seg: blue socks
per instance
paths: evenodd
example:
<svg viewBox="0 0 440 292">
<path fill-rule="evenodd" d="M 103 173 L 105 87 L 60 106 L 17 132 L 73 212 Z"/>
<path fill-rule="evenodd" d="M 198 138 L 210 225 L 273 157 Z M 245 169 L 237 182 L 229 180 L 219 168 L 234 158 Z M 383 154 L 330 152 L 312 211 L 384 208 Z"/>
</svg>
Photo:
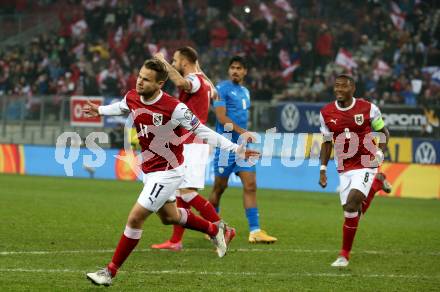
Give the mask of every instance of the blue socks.
<svg viewBox="0 0 440 292">
<path fill-rule="evenodd" d="M 260 229 L 259 218 L 258 208 L 256 207 L 254 208 L 246 208 L 245 211 L 248 222 L 250 232 L 257 231 L 261 230 Z"/>
<path fill-rule="evenodd" d="M 251 232 L 260 230 L 259 218 L 259 214 L 258 209 L 257 207 L 253 208 L 246 208 L 245 211 L 248 222 L 249 227 L 249 231 Z M 218 215 L 220 211 L 220 207 L 214 207 Z"/>
</svg>

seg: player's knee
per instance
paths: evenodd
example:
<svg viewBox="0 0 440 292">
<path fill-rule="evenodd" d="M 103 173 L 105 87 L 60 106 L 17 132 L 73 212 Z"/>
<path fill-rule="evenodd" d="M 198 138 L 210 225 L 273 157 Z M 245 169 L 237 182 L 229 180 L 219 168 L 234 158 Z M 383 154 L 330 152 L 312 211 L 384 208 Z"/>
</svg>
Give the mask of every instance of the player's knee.
<svg viewBox="0 0 440 292">
<path fill-rule="evenodd" d="M 355 194 L 350 194 L 345 205 L 344 206 L 344 210 L 348 212 L 356 212 L 360 210 L 362 205 L 363 196 L 361 193 L 357 193 Z"/>
<path fill-rule="evenodd" d="M 143 219 L 141 218 L 139 218 L 133 215 L 130 215 L 127 221 L 127 225 L 132 228 L 140 228 L 143 224 Z"/>
<path fill-rule="evenodd" d="M 345 212 L 350 212 L 350 213 L 359 211 L 361 206 L 352 202 L 351 203 L 347 202 L 347 204 L 345 204 L 343 208 Z"/>
<path fill-rule="evenodd" d="M 160 217 L 162 223 L 165 225 L 178 224 L 178 218 L 175 218 L 175 216 L 167 215 L 165 215 Z"/>
<path fill-rule="evenodd" d="M 254 182 L 248 182 L 243 185 L 243 187 L 245 192 L 248 193 L 256 193 L 257 187 L 256 188 L 256 183 Z"/>
</svg>

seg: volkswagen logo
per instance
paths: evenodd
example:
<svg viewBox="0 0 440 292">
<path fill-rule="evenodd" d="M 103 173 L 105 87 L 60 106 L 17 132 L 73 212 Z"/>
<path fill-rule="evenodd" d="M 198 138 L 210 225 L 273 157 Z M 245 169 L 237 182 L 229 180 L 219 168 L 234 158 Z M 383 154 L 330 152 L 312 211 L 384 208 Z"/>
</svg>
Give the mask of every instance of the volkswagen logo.
<svg viewBox="0 0 440 292">
<path fill-rule="evenodd" d="M 295 130 L 298 126 L 300 118 L 300 114 L 298 109 L 294 104 L 290 103 L 284 106 L 281 113 L 281 123 L 285 130 L 291 132 Z"/>
<path fill-rule="evenodd" d="M 415 154 L 415 161 L 416 163 L 429 164 L 435 164 L 436 162 L 436 151 L 432 144 L 428 142 L 422 142 L 417 148 Z"/>
</svg>

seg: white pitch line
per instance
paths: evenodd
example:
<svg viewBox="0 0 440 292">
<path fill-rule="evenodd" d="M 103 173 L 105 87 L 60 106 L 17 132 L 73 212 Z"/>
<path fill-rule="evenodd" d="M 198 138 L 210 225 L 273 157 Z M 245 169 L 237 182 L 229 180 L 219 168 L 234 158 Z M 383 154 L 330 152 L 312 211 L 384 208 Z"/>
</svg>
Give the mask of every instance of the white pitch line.
<svg viewBox="0 0 440 292">
<path fill-rule="evenodd" d="M 19 255 L 41 255 L 62 254 L 105 253 L 113 253 L 115 249 L 100 249 L 98 250 L 67 250 L 55 251 L 57 250 L 49 251 L 0 251 L 0 256 Z M 259 248 L 239 248 L 235 249 L 228 249 L 229 252 L 243 252 L 248 253 L 257 252 L 262 253 L 260 252 L 299 253 L 337 253 L 339 250 L 315 249 L 317 250 L 309 249 L 287 249 L 265 248 L 257 249 Z M 359 250 L 360 251 L 352 252 L 354 254 L 369 254 L 392 255 L 409 255 L 440 256 L 440 252 L 433 252 L 389 251 L 360 250 Z M 180 252 L 202 252 L 211 251 L 214 249 L 206 248 L 185 248 Z M 153 249 L 135 249 L 134 252 L 160 252 L 160 251 Z"/>
<path fill-rule="evenodd" d="M 424 275 L 386 274 L 364 274 L 330 273 L 310 273 L 306 272 L 302 273 L 275 273 L 253 272 L 234 272 L 212 271 L 193 271 L 189 270 L 185 271 L 179 270 L 159 270 L 145 271 L 133 270 L 131 271 L 122 271 L 118 273 L 145 274 L 158 275 L 167 274 L 194 275 L 217 276 L 248 276 L 271 277 L 317 277 L 340 278 L 352 277 L 371 278 L 390 278 L 413 279 L 440 279 L 440 275 L 434 275 L 430 276 Z M 21 268 L 1 269 L 0 267 L 0 273 L 12 272 L 19 273 L 54 273 L 58 274 L 65 273 L 78 273 L 85 274 L 86 272 L 81 270 L 61 269 L 35 269 Z"/>
</svg>

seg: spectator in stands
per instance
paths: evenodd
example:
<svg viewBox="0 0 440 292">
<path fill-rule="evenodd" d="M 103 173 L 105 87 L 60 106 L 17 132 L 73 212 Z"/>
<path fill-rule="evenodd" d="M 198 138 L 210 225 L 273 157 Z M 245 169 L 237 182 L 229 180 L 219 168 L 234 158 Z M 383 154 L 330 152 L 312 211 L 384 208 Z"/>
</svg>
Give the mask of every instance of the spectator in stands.
<svg viewBox="0 0 440 292">
<path fill-rule="evenodd" d="M 415 93 L 412 91 L 411 84 L 407 83 L 405 86 L 404 90 L 400 91 L 402 92 L 400 93 L 406 105 L 413 106 L 417 105 L 417 101 Z"/>
<path fill-rule="evenodd" d="M 310 89 L 311 101 L 318 101 L 320 96 L 322 96 L 323 92 L 325 91 L 326 87 L 320 75 L 316 75 L 313 80 L 312 85 L 311 83 Z"/>
<path fill-rule="evenodd" d="M 150 44 L 172 52 L 174 46 L 191 44 L 199 48 L 207 75 L 218 81 L 225 70 L 220 64 L 226 63 L 225 58 L 232 54 L 245 55 L 258 74 L 250 74 L 252 95 L 266 99 L 272 95 L 292 99 L 307 99 L 305 92 L 309 89 L 316 100 L 327 100 L 331 93 L 331 82 L 335 75 L 347 70 L 335 64 L 335 58 L 340 47 L 348 50 L 359 67 L 352 69 L 352 74 L 358 77 L 357 84 L 363 84 L 365 94 L 384 104 L 404 102 L 411 104 L 428 100 L 434 103 L 440 103 L 438 86 L 431 82 L 433 72 L 425 73 L 424 78 L 414 75 L 414 68 L 418 71 L 428 66 L 438 66 L 440 54 L 438 7 L 433 1 L 420 1 L 411 6 L 397 3 L 406 16 L 403 26 L 399 29 L 391 22 L 389 2 L 369 1 L 347 2 L 286 0 L 294 12 L 287 12 L 270 1 L 265 4 L 273 17 L 272 23 L 261 11 L 258 4 L 250 1 L 251 14 L 243 13 L 243 1 L 211 1 L 187 0 L 182 8 L 173 1 L 105 1 L 86 0 L 82 1 L 69 1 L 68 6 L 59 16 L 61 24 L 59 34 L 51 32 L 31 40 L 30 44 L 6 48 L 0 55 L 0 93 L 53 94 L 59 92 L 66 80 L 66 72 L 70 72 L 76 93 L 93 94 L 120 94 L 120 90 L 130 85 L 124 84 L 132 78 L 131 69 L 150 56 Z M 286 67 L 280 64 L 279 53 L 283 48 L 289 56 L 290 64 L 299 60 L 300 66 L 287 76 L 280 75 Z M 25 14 L 31 12 L 37 6 L 57 5 L 55 0 L 44 5 L 39 0 L 22 7 L 0 7 Z M 376 60 L 383 60 L 390 68 L 389 74 L 378 79 L 374 74 Z M 423 80 L 419 94 L 407 90 L 416 78 Z M 313 88 L 317 69 L 321 72 L 322 83 Z"/>
<path fill-rule="evenodd" d="M 326 68 L 325 67 L 330 61 L 333 56 L 333 38 L 330 31 L 327 26 L 326 24 L 322 24 L 320 28 L 319 34 L 317 38 L 315 48 L 316 46 L 316 52 L 317 62 L 319 65 L 322 71 Z"/>
</svg>

